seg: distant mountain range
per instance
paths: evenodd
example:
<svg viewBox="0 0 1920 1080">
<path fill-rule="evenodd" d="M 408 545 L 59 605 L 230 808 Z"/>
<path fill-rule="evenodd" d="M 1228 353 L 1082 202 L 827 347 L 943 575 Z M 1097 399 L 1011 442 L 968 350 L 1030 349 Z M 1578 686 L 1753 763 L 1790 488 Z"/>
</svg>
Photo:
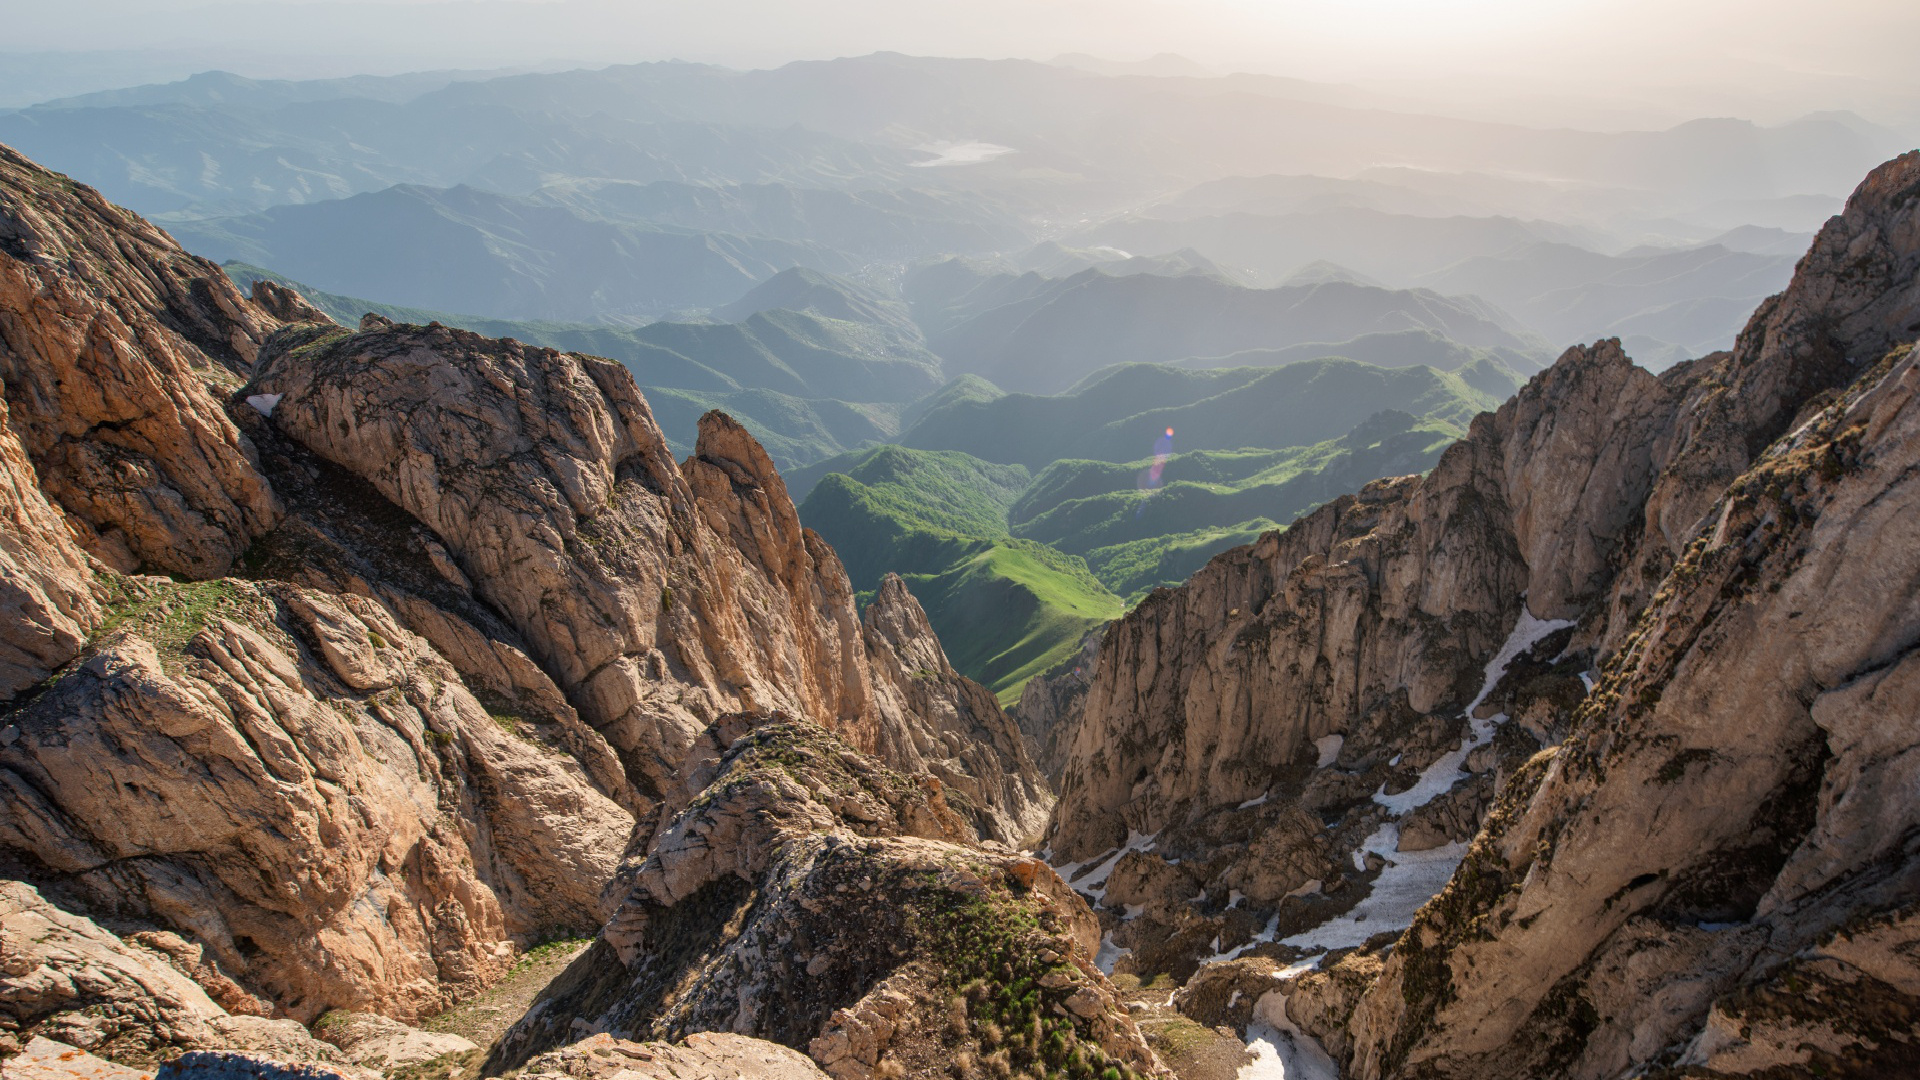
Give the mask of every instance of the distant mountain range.
<svg viewBox="0 0 1920 1080">
<path fill-rule="evenodd" d="M 920 147 L 981 141 L 1013 151 L 961 180 L 974 188 L 986 180 L 1054 201 L 1070 193 L 1077 203 L 1103 184 L 1116 210 L 1137 191 L 1285 172 L 1346 176 L 1379 165 L 1386 147 L 1397 165 L 1440 172 L 1556 177 L 1564 184 L 1646 190 L 1693 202 L 1840 193 L 1898 139 L 1848 114 L 1820 114 L 1770 128 L 1730 119 L 1701 120 L 1653 133 L 1547 130 L 1360 108 L 1296 80 L 1249 76 L 1222 78 L 1112 76 L 1035 62 L 932 59 L 885 53 L 747 72 L 689 63 L 655 63 L 467 81 L 264 83 L 222 75 L 39 106 L 0 117 L 0 140 L 99 184 L 110 197 L 147 213 L 210 205 L 251 208 L 351 195 L 401 183 L 470 184 L 522 195 L 556 179 L 610 177 L 631 181 L 795 182 L 833 188 L 886 176 L 922 187 L 949 187 L 955 170 L 910 168 L 935 156 Z"/>
<path fill-rule="evenodd" d="M 1546 355 L 1548 344 L 1490 305 L 1467 298 L 1447 298 L 1429 290 L 1394 290 L 1339 281 L 1256 290 L 1206 275 L 1109 275 L 1096 267 L 1061 280 L 1030 275 L 986 275 L 950 265 L 930 268 L 909 278 L 904 291 L 949 373 L 977 373 L 1005 389 L 1044 393 L 1062 392 L 1098 369 L 1118 363 L 1178 361 L 1197 356 L 1221 356 L 1243 350 L 1353 339 L 1373 332 L 1430 330 L 1464 345 Z"/>
</svg>

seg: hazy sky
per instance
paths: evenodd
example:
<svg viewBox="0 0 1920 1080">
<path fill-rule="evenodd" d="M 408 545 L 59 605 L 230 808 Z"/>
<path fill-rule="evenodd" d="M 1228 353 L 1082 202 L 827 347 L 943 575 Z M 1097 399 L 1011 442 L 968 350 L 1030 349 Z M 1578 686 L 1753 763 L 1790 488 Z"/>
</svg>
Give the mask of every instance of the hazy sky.
<svg viewBox="0 0 1920 1080">
<path fill-rule="evenodd" d="M 1234 0 L 290 0 L 0 0 L 6 51 L 177 50 L 247 74 L 270 74 L 289 57 L 305 58 L 291 73 L 685 58 L 749 67 L 888 49 L 925 55 L 1050 57 L 1068 51 L 1129 60 L 1171 50 L 1221 71 L 1252 70 L 1368 85 L 1479 103 L 1485 108 L 1555 115 L 1556 101 L 1619 102 L 1621 117 L 1720 113 L 1771 120 L 1821 108 L 1853 108 L 1883 122 L 1920 121 L 1920 66 L 1912 57 L 1920 32 L 1920 3 L 1902 0 Z"/>
</svg>

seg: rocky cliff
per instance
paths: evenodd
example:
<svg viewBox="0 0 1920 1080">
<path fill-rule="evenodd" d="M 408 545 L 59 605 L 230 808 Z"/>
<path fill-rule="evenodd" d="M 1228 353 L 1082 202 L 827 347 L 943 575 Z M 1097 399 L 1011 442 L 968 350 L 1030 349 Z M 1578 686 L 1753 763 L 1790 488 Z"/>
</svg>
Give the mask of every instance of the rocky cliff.
<svg viewBox="0 0 1920 1080">
<path fill-rule="evenodd" d="M 889 1076 L 1001 1077 L 1014 1069 L 1087 1077 L 1156 1075 L 1164 1072 L 1093 961 L 1099 929 L 1082 902 L 1041 862 L 1006 850 L 975 847 L 967 824 L 946 805 L 939 781 L 896 774 L 819 727 L 774 713 L 724 716 L 698 739 L 668 797 L 674 815 L 653 846 L 621 875 L 629 892 L 597 942 L 555 983 L 496 1051 L 491 1070 L 517 1066 L 526 1056 L 592 1033 L 666 1040 L 699 1031 L 734 1031 L 806 1050 L 829 1074 L 842 1080 Z"/>
<path fill-rule="evenodd" d="M 242 298 L 219 271 L 89 190 L 0 149 L 0 561 L 0 788 L 0 874 L 34 884 L 56 909 L 111 920 L 116 933 L 165 934 L 195 957 L 187 977 L 264 1013 L 307 1021 L 332 1008 L 417 1019 L 491 984 L 527 943 L 597 929 L 622 893 L 605 893 L 631 843 L 642 858 L 683 760 L 711 719 L 736 709 L 784 707 L 954 794 L 963 838 L 1031 836 L 1044 820 L 1050 796 L 993 697 L 953 672 L 911 596 L 887 591 L 861 621 L 833 551 L 803 529 L 764 450 L 724 414 L 704 417 L 695 455 L 675 463 L 632 378 L 617 364 L 429 326 L 336 327 L 291 294 L 266 284 Z M 232 1049 L 147 1009 L 115 1034 L 54 1025 L 84 1049 Z M 49 969 L 25 961 L 0 973 L 0 1001 L 29 1000 Z M 14 1010 L 0 1024 L 23 1038 L 47 1026 L 40 1013 Z M 62 1016 L 109 1007 L 82 978 Z"/>
<path fill-rule="evenodd" d="M 1786 293 L 1759 309 L 1733 354 L 1701 365 L 1679 416 L 1677 444 L 1648 503 L 1649 534 L 1692 513 L 1693 526 L 1663 534 L 1679 555 L 1621 641 L 1565 744 L 1527 766 L 1445 892 L 1423 912 L 1348 1020 L 1356 1075 L 1607 1077 L 1650 1068 L 1711 1070 L 1711 1075 L 1894 1075 L 1920 1052 L 1913 1019 L 1920 1004 L 1920 855 L 1912 846 L 1920 824 L 1910 797 L 1920 733 L 1920 404 L 1920 172 L 1920 153 L 1878 169 L 1821 235 Z M 1736 473 L 1711 499 L 1692 485 L 1717 482 Z"/>
<path fill-rule="evenodd" d="M 1139 969 L 1184 971 L 1206 956 L 1268 953 L 1284 959 L 1366 944 L 1390 946 L 1421 900 L 1447 887 L 1395 948 L 1299 986 L 1295 1011 L 1363 1076 L 1611 1076 L 1657 1064 L 1741 1073 L 1797 1063 L 1869 1071 L 1911 1045 L 1909 1022 L 1865 1021 L 1838 1035 L 1832 1005 L 1785 1005 L 1770 979 L 1870 988 L 1879 1017 L 1909 1015 L 1900 910 L 1915 896 L 1899 844 L 1908 811 L 1876 792 L 1914 742 L 1913 707 L 1880 695 L 1915 638 L 1911 471 L 1904 343 L 1920 335 L 1920 154 L 1877 169 L 1817 240 L 1788 290 L 1759 308 L 1735 349 L 1654 376 L 1632 366 L 1613 341 L 1571 351 L 1451 449 L 1428 476 L 1381 482 L 1210 564 L 1182 588 L 1155 594 L 1108 633 L 1075 733 L 1048 839 L 1068 878 L 1108 906 L 1107 920 Z"/>
</svg>

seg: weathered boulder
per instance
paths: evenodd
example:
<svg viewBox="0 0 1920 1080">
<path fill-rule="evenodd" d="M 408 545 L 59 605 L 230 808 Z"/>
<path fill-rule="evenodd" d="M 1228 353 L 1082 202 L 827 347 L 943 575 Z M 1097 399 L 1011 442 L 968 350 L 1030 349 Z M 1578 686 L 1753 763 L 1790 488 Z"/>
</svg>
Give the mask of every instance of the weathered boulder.
<svg viewBox="0 0 1920 1080">
<path fill-rule="evenodd" d="M 702 1080 L 823 1080 L 826 1075 L 804 1053 L 765 1040 L 724 1032 L 699 1032 L 677 1042 L 634 1042 L 599 1033 L 530 1060 L 520 1075 L 530 1080 Z"/>
<path fill-rule="evenodd" d="M 331 1007 L 376 1008 L 404 1018 L 430 1013 L 488 984 L 513 958 L 513 935 L 600 921 L 599 890 L 614 870 L 631 818 L 594 789 L 573 761 L 503 730 L 436 653 L 371 600 L 231 580 L 179 585 L 152 579 L 116 612 L 117 623 L 70 674 L 9 717 L 11 737 L 0 751 L 0 843 L 67 879 L 89 902 L 192 934 L 222 970 L 302 1020 Z"/>
<path fill-rule="evenodd" d="M 972 830 L 948 807 L 934 778 L 908 779 L 861 755 L 822 728 L 777 716 L 730 716 L 704 733 L 673 788 L 674 815 L 646 855 L 622 874 L 629 893 L 598 941 L 561 976 L 497 1048 L 488 1068 L 506 1068 L 584 1035 L 604 1032 L 620 1038 L 677 1039 L 704 1031 L 731 1031 L 806 1050 L 832 1076 L 998 1074 L 1009 1068 L 1063 1068 L 1070 1060 L 1131 1075 L 1160 1071 L 1113 990 L 1092 963 L 1099 928 L 1078 898 L 1038 860 L 971 844 Z"/>
</svg>

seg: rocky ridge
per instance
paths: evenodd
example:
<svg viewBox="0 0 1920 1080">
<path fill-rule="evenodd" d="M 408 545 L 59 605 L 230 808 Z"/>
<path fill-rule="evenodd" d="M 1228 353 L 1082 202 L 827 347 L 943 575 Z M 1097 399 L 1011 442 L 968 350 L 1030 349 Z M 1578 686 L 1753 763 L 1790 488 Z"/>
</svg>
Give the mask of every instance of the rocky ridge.
<svg viewBox="0 0 1920 1080">
<path fill-rule="evenodd" d="M 1744 1075 L 1785 1067 L 1865 1076 L 1911 1049 L 1903 912 L 1914 896 L 1902 842 L 1906 812 L 1879 794 L 1915 740 L 1912 710 L 1886 696 L 1913 641 L 1912 476 L 1906 342 L 1920 332 L 1920 153 L 1879 168 L 1817 239 L 1788 290 L 1759 308 L 1735 349 L 1654 376 L 1631 366 L 1611 341 L 1570 352 L 1450 450 L 1428 477 L 1382 482 L 1212 563 L 1183 588 L 1152 596 L 1107 635 L 1048 837 L 1078 886 L 1107 902 L 1116 938 L 1157 971 L 1241 940 L 1283 959 L 1340 946 L 1370 945 L 1277 1000 L 1359 1076 L 1614 1076 L 1652 1067 Z M 1328 868 L 1357 884 L 1347 925 L 1367 913 L 1386 876 L 1420 864 L 1422 847 L 1466 860 L 1403 938 L 1411 904 L 1370 943 L 1358 930 L 1340 941 L 1306 896 L 1281 897 L 1258 934 L 1223 889 L 1258 907 L 1247 874 L 1328 897 Z M 1843 1022 L 1838 986 L 1867 994 L 1869 1014 Z M 1227 828 L 1259 839 L 1220 866 Z M 1778 987 L 1823 987 L 1800 1002 Z"/>
<path fill-rule="evenodd" d="M 0 871 L 68 915 L 108 919 L 124 942 L 148 942 L 230 1017 L 310 1020 L 341 1008 L 415 1021 L 491 984 L 529 943 L 598 928 L 622 893 L 605 893 L 630 846 L 663 826 L 665 789 L 710 720 L 740 707 L 788 707 L 954 794 L 956 842 L 1031 836 L 1044 819 L 1050 796 L 993 698 L 952 671 L 912 597 L 893 589 L 860 619 L 834 553 L 803 529 L 764 450 L 724 414 L 706 416 L 695 456 L 677 464 L 626 370 L 607 361 L 375 319 L 350 332 L 270 283 L 241 298 L 221 272 L 86 188 L 0 149 L 0 469 L 0 602 L 8 615 L 0 640 Z M 63 1021 L 50 1028 L 114 1057 L 237 1048 L 143 1005 L 110 1033 Z M 0 1021 L 16 1047 L 61 1015 L 115 1015 L 82 979 L 70 1007 L 13 1010 Z M 35 1001 L 50 962 L 27 957 L 0 975 L 0 1001 Z"/>
<path fill-rule="evenodd" d="M 805 1050 L 829 1075 L 845 1080 L 885 1076 L 1001 1076 L 1013 1069 L 1043 1069 L 1076 1077 L 1160 1075 L 1164 1072 L 1093 961 L 1099 929 L 1083 904 L 1043 863 L 1002 848 L 978 847 L 932 777 L 912 780 L 855 751 L 824 729 L 777 714 L 726 716 L 704 732 L 676 781 L 671 824 L 621 874 L 629 893 L 601 935 L 501 1042 L 488 1068 L 505 1069 L 589 1033 L 625 1039 L 675 1039 L 700 1031 L 733 1031 Z"/>
</svg>

